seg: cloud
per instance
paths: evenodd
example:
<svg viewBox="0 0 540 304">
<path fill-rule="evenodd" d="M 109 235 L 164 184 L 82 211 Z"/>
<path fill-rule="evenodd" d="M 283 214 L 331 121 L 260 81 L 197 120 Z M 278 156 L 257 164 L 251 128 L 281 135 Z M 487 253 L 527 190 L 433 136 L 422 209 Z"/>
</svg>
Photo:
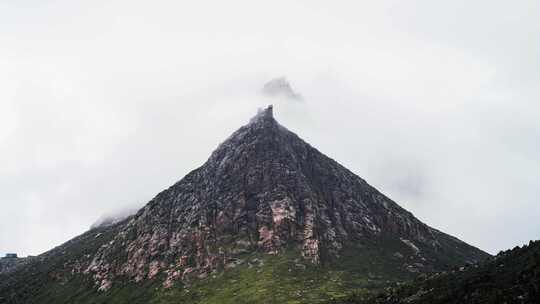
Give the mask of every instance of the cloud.
<svg viewBox="0 0 540 304">
<path fill-rule="evenodd" d="M 214 148 L 255 113 L 258 107 L 274 104 L 275 116 L 280 122 L 378 188 L 431 225 L 491 252 L 524 243 L 540 236 L 538 196 L 540 124 L 538 50 L 540 46 L 537 1 L 479 1 L 467 6 L 463 1 L 447 3 L 441 7 L 428 1 L 365 3 L 339 3 L 331 5 L 316 2 L 274 3 L 263 4 L 244 1 L 221 3 L 191 3 L 167 0 L 151 6 L 141 1 L 94 1 L 83 4 L 61 0 L 35 3 L 31 6 L 16 2 L 0 3 L 0 153 L 2 208 L 0 215 L 0 253 L 38 254 L 84 231 L 103 214 L 143 205 L 155 195 L 204 162 Z M 295 102 L 259 95 L 260 87 L 277 75 L 285 75 L 306 102 Z"/>
<path fill-rule="evenodd" d="M 291 85 L 288 80 L 284 77 L 279 77 L 272 79 L 266 83 L 264 85 L 260 91 L 262 94 L 271 97 L 283 97 L 292 100 L 302 100 L 302 96 L 298 93 L 293 90 Z"/>
</svg>

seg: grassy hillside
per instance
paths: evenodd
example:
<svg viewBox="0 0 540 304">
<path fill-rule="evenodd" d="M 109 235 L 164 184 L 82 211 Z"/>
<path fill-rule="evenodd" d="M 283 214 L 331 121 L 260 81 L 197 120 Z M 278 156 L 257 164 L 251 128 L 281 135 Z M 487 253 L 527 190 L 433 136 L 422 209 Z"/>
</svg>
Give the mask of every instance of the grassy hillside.
<svg viewBox="0 0 540 304">
<path fill-rule="evenodd" d="M 367 242 L 348 247 L 339 259 L 316 266 L 301 258 L 298 251 L 290 249 L 277 255 L 272 255 L 254 252 L 242 255 L 233 267 L 209 275 L 203 278 L 193 278 L 184 283 L 178 282 L 170 289 L 163 288 L 163 275 L 136 284 L 127 278 L 116 280 L 112 288 L 105 292 L 99 292 L 89 276 L 73 271 L 79 259 L 95 251 L 98 247 L 107 242 L 116 231 L 116 226 L 92 230 L 38 258 L 38 261 L 26 266 L 9 276 L 2 276 L 0 284 L 0 303 L 34 303 L 38 304 L 61 303 L 95 304 L 102 303 L 281 303 L 324 303 L 332 299 L 345 298 L 350 290 L 380 290 L 393 282 L 411 280 L 416 274 L 405 266 L 414 263 L 415 255 L 411 248 L 399 240 L 389 239 Z M 446 265 L 451 261 L 443 258 L 439 263 Z M 403 257 L 394 256 L 397 251 L 403 253 Z M 462 261 L 453 261 L 456 265 Z"/>
<path fill-rule="evenodd" d="M 361 290 L 349 296 L 332 302 L 343 304 L 392 303 L 447 304 L 470 303 L 539 303 L 540 299 L 540 241 L 531 241 L 528 245 L 521 248 L 517 247 L 500 253 L 495 257 L 481 264 L 455 268 L 454 270 L 428 276 L 422 275 L 412 282 L 390 288 L 381 293 L 367 293 Z"/>
</svg>

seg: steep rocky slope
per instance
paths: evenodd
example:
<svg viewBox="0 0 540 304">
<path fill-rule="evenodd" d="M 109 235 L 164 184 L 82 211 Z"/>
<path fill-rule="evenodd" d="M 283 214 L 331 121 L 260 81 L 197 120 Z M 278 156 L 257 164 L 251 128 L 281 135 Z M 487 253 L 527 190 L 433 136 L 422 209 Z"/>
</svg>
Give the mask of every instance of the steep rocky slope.
<svg viewBox="0 0 540 304">
<path fill-rule="evenodd" d="M 41 257 L 41 265 L 58 258 L 57 263 L 46 270 L 48 290 L 58 290 L 58 296 L 47 296 L 60 304 L 67 295 L 81 303 L 98 303 L 97 298 L 107 299 L 107 303 L 120 302 L 130 297 L 122 292 L 136 286 L 153 286 L 136 289 L 154 299 L 160 298 L 156 294 L 172 296 L 175 300 L 203 302 L 222 293 L 221 302 L 245 300 L 250 297 L 239 292 L 229 292 L 235 285 L 241 290 L 258 290 L 251 300 L 260 300 L 278 296 L 280 301 L 307 298 L 297 291 L 312 290 L 317 297 L 326 297 L 350 287 L 381 286 L 389 282 L 411 278 L 418 273 L 446 270 L 457 265 L 476 262 L 488 257 L 486 253 L 426 225 L 354 174 L 306 143 L 275 120 L 271 107 L 261 111 L 246 125 L 240 128 L 215 150 L 205 164 L 187 175 L 180 181 L 158 195 L 134 215 L 114 225 L 93 230 L 63 246 L 60 257 L 56 249 Z M 0 282 L 0 297 L 5 296 L 9 288 L 11 299 L 24 298 L 25 292 L 12 289 L 31 266 L 15 275 L 10 286 Z M 269 288 L 283 289 L 283 293 L 266 294 Z M 35 294 L 25 299 L 32 299 L 44 293 L 38 288 L 34 288 Z M 252 279 L 266 282 L 264 286 L 255 287 Z M 85 290 L 79 293 L 71 294 L 72 289 Z M 244 287 L 237 286 L 238 281 L 245 283 Z"/>
</svg>

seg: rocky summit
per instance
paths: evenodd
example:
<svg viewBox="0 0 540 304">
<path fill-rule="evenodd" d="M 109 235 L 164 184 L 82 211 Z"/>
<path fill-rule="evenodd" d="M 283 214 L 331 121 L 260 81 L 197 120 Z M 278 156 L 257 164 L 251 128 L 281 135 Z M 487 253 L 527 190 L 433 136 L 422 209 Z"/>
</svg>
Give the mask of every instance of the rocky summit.
<svg viewBox="0 0 540 304">
<path fill-rule="evenodd" d="M 315 303 L 346 295 L 348 290 L 377 289 L 389 283 L 413 278 L 419 274 L 447 270 L 463 264 L 473 264 L 490 256 L 484 252 L 425 224 L 353 173 L 305 142 L 295 134 L 277 122 L 270 105 L 235 132 L 215 150 L 204 164 L 158 195 L 134 215 L 117 223 L 96 227 L 76 238 L 42 255 L 8 275 L 0 277 L 0 302 L 15 303 Z"/>
</svg>

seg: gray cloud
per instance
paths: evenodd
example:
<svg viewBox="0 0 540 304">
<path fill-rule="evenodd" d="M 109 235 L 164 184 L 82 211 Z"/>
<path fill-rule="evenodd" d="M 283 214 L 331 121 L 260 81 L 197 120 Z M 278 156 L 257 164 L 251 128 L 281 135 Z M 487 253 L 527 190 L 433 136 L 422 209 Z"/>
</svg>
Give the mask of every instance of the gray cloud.
<svg viewBox="0 0 540 304">
<path fill-rule="evenodd" d="M 366 4 L 352 2 L 331 5 L 316 2 L 274 3 L 235 2 L 190 4 L 167 0 L 151 6 L 141 1 L 96 1 L 81 3 L 58 1 L 27 3 L 0 2 L 0 188 L 2 195 L 0 218 L 0 253 L 38 254 L 82 232 L 104 214 L 145 204 L 152 196 L 204 162 L 214 148 L 261 107 L 272 102 L 280 122 L 399 202 L 427 223 L 492 252 L 540 237 L 538 190 L 540 120 L 538 50 L 540 46 L 537 1 L 500 1 L 450 2 L 441 6 L 425 1 Z M 276 75 L 286 75 L 305 99 L 300 104 L 258 95 L 262 85 Z"/>
<path fill-rule="evenodd" d="M 260 91 L 262 94 L 271 97 L 277 97 L 286 98 L 292 100 L 302 100 L 302 96 L 298 93 L 294 91 L 289 81 L 284 77 L 279 77 L 272 79 L 266 83 L 264 85 Z"/>
</svg>

